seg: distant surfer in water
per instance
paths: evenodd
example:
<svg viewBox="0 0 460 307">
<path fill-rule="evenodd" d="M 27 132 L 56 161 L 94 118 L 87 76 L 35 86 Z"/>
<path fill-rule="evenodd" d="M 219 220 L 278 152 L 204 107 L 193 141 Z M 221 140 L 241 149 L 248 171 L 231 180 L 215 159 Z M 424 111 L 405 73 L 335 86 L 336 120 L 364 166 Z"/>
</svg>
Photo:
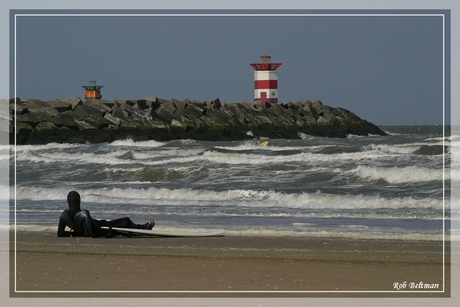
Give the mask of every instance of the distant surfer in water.
<svg viewBox="0 0 460 307">
<path fill-rule="evenodd" d="M 132 222 L 130 218 L 126 217 L 110 221 L 104 220 L 93 219 L 88 210 L 82 209 L 80 207 L 81 199 L 79 193 L 75 191 L 70 191 L 67 198 L 69 209 L 64 210 L 60 216 L 57 236 L 62 237 L 81 236 L 88 237 L 109 236 L 112 234 L 110 230 L 101 229 L 102 226 L 111 227 L 145 229 L 151 230 L 156 225 L 152 217 L 146 224 L 136 224 Z M 71 232 L 65 230 L 66 226 L 70 228 Z"/>
</svg>

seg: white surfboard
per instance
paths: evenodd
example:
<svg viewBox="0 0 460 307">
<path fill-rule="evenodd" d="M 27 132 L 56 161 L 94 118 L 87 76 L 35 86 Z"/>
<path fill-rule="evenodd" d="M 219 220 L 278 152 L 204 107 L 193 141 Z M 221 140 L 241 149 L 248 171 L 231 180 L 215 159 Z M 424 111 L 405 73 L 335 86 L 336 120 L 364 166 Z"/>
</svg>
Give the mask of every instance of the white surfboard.
<svg viewBox="0 0 460 307">
<path fill-rule="evenodd" d="M 119 232 L 130 234 L 145 235 L 153 236 L 176 237 L 200 237 L 221 236 L 224 234 L 224 230 L 222 229 L 203 231 L 198 232 L 190 231 L 167 231 L 155 229 L 150 230 L 144 229 L 121 228 L 115 227 L 111 227 L 112 230 Z M 108 227 L 102 226 L 101 229 L 111 229 Z"/>
</svg>

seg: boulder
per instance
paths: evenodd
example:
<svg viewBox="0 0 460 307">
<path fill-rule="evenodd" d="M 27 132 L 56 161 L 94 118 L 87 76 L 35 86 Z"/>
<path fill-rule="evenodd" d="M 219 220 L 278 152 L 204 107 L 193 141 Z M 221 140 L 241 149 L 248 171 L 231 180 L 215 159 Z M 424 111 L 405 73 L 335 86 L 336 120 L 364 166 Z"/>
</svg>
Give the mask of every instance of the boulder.
<svg viewBox="0 0 460 307">
<path fill-rule="evenodd" d="M 20 115 L 24 114 L 29 113 L 27 106 L 20 103 L 10 103 L 9 106 L 10 111 L 9 113 L 11 114 Z"/>
<path fill-rule="evenodd" d="M 313 118 L 317 119 L 319 115 L 318 114 L 317 108 L 315 108 L 313 107 L 311 102 L 307 102 L 307 103 L 303 105 L 303 107 L 298 110 L 304 111 L 308 114 L 310 114 Z"/>
<path fill-rule="evenodd" d="M 315 110 L 316 114 L 315 118 L 316 117 L 318 120 L 318 117 L 323 115 L 324 114 L 323 109 L 323 105 L 321 101 L 319 100 L 318 100 L 314 102 L 311 107 Z"/>
<path fill-rule="evenodd" d="M 17 122 L 15 129 L 16 130 L 11 132 L 13 133 L 10 133 L 10 144 L 12 140 L 14 144 L 14 132 L 16 136 L 16 140 L 17 144 L 24 144 L 30 136 L 32 133 L 34 129 L 32 126 L 27 123 L 21 122 Z M 13 125 L 10 126 L 13 127 Z"/>
<path fill-rule="evenodd" d="M 193 105 L 197 107 L 198 108 L 203 110 L 206 106 L 206 101 L 198 100 L 194 100 L 190 103 Z"/>
<path fill-rule="evenodd" d="M 22 104 L 22 102 L 20 98 L 18 97 L 14 97 L 16 98 L 10 98 L 8 103 L 10 104 L 14 103 L 18 104 Z"/>
<path fill-rule="evenodd" d="M 72 111 L 73 110 L 78 106 L 83 104 L 82 100 L 79 98 L 69 98 L 65 100 L 67 101 L 66 102 L 70 103 L 70 107 Z"/>
<path fill-rule="evenodd" d="M 122 103 L 119 108 L 123 111 L 124 116 L 130 117 L 138 110 L 137 106 L 133 105 L 130 104 L 129 101 L 126 101 L 126 103 Z M 113 112 L 113 107 L 112 110 Z"/>
<path fill-rule="evenodd" d="M 175 119 L 180 121 L 183 116 L 184 118 L 183 108 L 182 110 L 180 109 L 176 109 L 172 115 L 172 119 Z"/>
<path fill-rule="evenodd" d="M 128 106 L 135 107 L 133 106 L 137 105 L 137 101 L 133 100 L 126 100 L 123 105 L 130 105 Z"/>
<path fill-rule="evenodd" d="M 270 109 L 269 114 L 273 117 L 285 117 L 285 109 L 284 109 L 278 104 L 274 104 L 270 106 Z"/>
<path fill-rule="evenodd" d="M 142 110 L 135 110 L 135 112 L 131 115 L 130 120 L 140 122 L 140 123 L 150 125 L 153 119 L 152 115 Z"/>
<path fill-rule="evenodd" d="M 78 132 L 74 129 L 72 129 L 68 127 L 61 127 L 56 133 L 56 135 L 64 139 L 68 139 L 69 137 L 73 137 L 77 135 Z"/>
<path fill-rule="evenodd" d="M 68 128 L 74 130 L 79 130 L 79 126 L 77 122 L 77 120 L 80 121 L 84 120 L 83 119 L 77 116 L 67 113 L 63 112 L 65 113 L 61 113 L 59 116 L 63 124 L 63 127 Z"/>
<path fill-rule="evenodd" d="M 71 109 L 71 103 L 67 101 L 57 100 L 53 100 L 55 101 L 48 101 L 44 103 L 48 105 L 48 106 L 55 109 L 58 113 L 64 112 Z"/>
<path fill-rule="evenodd" d="M 116 104 L 112 107 L 111 112 L 111 114 L 116 117 L 122 119 L 127 119 L 129 116 L 128 112 L 127 112 L 122 109 L 120 104 Z"/>
<path fill-rule="evenodd" d="M 80 131 L 91 130 L 97 130 L 96 127 L 93 126 L 85 121 L 75 120 L 77 121 L 75 121 L 78 126 L 78 130 Z"/>
<path fill-rule="evenodd" d="M 32 98 L 27 100 L 26 105 L 29 111 L 30 112 L 34 112 L 41 109 L 47 106 L 44 102 L 39 99 L 36 99 Z"/>
<path fill-rule="evenodd" d="M 205 102 L 208 109 L 209 108 L 219 110 L 222 106 L 220 101 L 219 98 L 214 98 L 216 99 L 208 100 Z"/>
<path fill-rule="evenodd" d="M 271 105 L 267 102 L 262 100 L 257 100 L 252 103 L 252 105 L 257 111 L 261 111 L 269 109 Z"/>
<path fill-rule="evenodd" d="M 174 99 L 173 100 L 162 103 L 161 104 L 160 106 L 163 108 L 165 108 L 170 112 L 168 113 L 173 114 L 176 110 L 177 108 L 174 102 L 174 101 L 178 101 Z"/>
<path fill-rule="evenodd" d="M 122 121 L 123 120 L 118 117 L 114 116 L 114 115 L 109 113 L 105 113 L 104 116 L 105 119 L 111 124 L 115 126 L 120 126 L 120 124 Z"/>
<path fill-rule="evenodd" d="M 320 124 L 327 124 L 329 123 L 327 119 L 326 119 L 322 116 L 320 115 L 317 120 L 317 123 Z"/>
<path fill-rule="evenodd" d="M 338 126 L 339 125 L 341 121 L 334 115 L 331 113 L 326 113 L 323 118 L 325 119 L 327 123 L 334 126 Z"/>
<path fill-rule="evenodd" d="M 287 109 L 293 109 L 297 110 L 298 108 L 298 106 L 293 103 L 291 101 L 287 103 L 286 106 Z"/>
<path fill-rule="evenodd" d="M 84 104 L 76 107 L 75 110 L 77 112 L 81 112 L 82 115 L 86 113 L 89 116 L 93 114 L 97 114 L 102 115 L 106 112 L 105 108 L 99 106 L 88 104 Z"/>
<path fill-rule="evenodd" d="M 101 130 L 103 128 L 108 127 L 108 126 L 110 123 L 110 121 L 109 121 L 102 116 L 104 115 L 98 114 L 91 114 L 91 115 L 84 120 L 84 121 L 92 126 L 97 130 Z"/>
<path fill-rule="evenodd" d="M 57 127 L 52 123 L 44 121 L 44 122 L 39 123 L 34 129 L 31 135 L 32 138 L 46 139 L 46 138 L 54 135 L 59 129 L 58 127 Z"/>
<path fill-rule="evenodd" d="M 154 104 L 158 104 L 157 108 L 158 106 L 159 108 L 160 101 L 159 103 L 159 98 L 156 96 L 152 96 L 144 99 L 149 107 L 154 107 Z"/>
<path fill-rule="evenodd" d="M 58 109 L 57 111 L 55 108 L 51 107 L 44 107 L 40 109 L 42 110 L 40 111 L 42 111 L 48 114 L 49 116 L 54 117 L 59 115 Z"/>
<path fill-rule="evenodd" d="M 176 110 L 180 110 L 181 111 L 185 109 L 187 105 L 188 104 L 184 101 L 180 101 L 175 99 L 172 99 L 171 102 L 173 103 Z"/>
<path fill-rule="evenodd" d="M 179 121 L 175 119 L 174 118 L 171 122 L 171 126 L 180 127 L 180 128 L 184 128 L 184 126 L 181 121 Z"/>
<path fill-rule="evenodd" d="M 46 121 L 51 122 L 52 120 L 50 115 L 41 109 L 37 109 L 33 112 L 32 112 L 24 114 L 16 115 L 16 121 L 26 123 L 30 125 L 35 128 L 39 123 Z"/>
<path fill-rule="evenodd" d="M 162 104 L 159 108 L 155 110 L 155 114 L 156 113 L 158 118 L 165 122 L 170 123 L 171 121 L 172 115 L 174 111 L 169 111 L 171 110 Z"/>
<path fill-rule="evenodd" d="M 147 100 L 143 99 L 139 99 L 141 100 L 137 100 L 136 103 L 137 108 L 141 110 L 144 110 L 151 107 L 151 103 L 148 103 Z"/>
<path fill-rule="evenodd" d="M 95 99 L 93 100 L 85 100 L 84 104 L 83 102 L 83 106 L 84 106 L 98 110 L 99 112 L 103 114 L 107 112 L 111 112 L 112 107 L 109 106 L 102 101 L 100 100 Z M 91 114 L 93 112 L 87 112 Z"/>
<path fill-rule="evenodd" d="M 204 109 L 201 108 L 197 105 L 192 103 L 187 106 L 182 113 L 183 113 L 184 117 L 192 119 L 193 118 L 198 118 L 202 116 L 204 112 Z"/>
<path fill-rule="evenodd" d="M 90 113 L 88 113 L 92 111 L 93 110 L 89 110 L 82 105 L 78 105 L 72 112 L 64 112 L 60 114 L 67 114 L 72 115 L 75 119 L 82 120 L 88 117 L 89 117 Z"/>
</svg>

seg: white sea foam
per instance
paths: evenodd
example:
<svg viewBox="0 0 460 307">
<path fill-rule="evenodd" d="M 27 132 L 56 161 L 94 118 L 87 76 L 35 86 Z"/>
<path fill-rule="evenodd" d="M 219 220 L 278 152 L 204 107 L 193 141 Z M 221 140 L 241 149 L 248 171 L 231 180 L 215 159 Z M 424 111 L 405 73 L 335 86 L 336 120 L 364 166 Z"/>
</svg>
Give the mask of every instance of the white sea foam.
<svg viewBox="0 0 460 307">
<path fill-rule="evenodd" d="M 248 142 L 243 144 L 234 146 L 214 146 L 214 148 L 229 151 L 247 151 L 251 150 L 264 151 L 271 151 L 275 152 L 280 151 L 311 151 L 317 148 L 322 148 L 325 146 L 288 146 L 284 145 L 280 146 L 277 145 L 261 146 L 252 142 Z"/>
<path fill-rule="evenodd" d="M 359 165 L 356 169 L 350 171 L 363 178 L 374 180 L 384 180 L 391 184 L 397 184 L 413 182 L 441 181 L 444 179 L 450 179 L 450 175 L 447 171 L 444 178 L 442 169 L 433 169 L 422 167 L 413 166 L 401 167 L 372 167 Z"/>
<path fill-rule="evenodd" d="M 207 151 L 203 155 L 202 159 L 213 163 L 234 164 L 271 164 L 288 163 L 292 162 L 308 164 L 313 163 L 322 163 L 326 162 L 331 163 L 338 162 L 342 163 L 348 161 L 353 161 L 367 159 L 373 159 L 382 158 L 382 156 L 371 151 L 357 154 L 358 153 L 317 154 L 319 153 L 302 153 L 290 155 L 278 155 L 274 156 L 272 155 L 237 153 L 223 153 L 211 151 Z"/>
<path fill-rule="evenodd" d="M 390 153 L 405 154 L 412 153 L 418 149 L 420 148 L 420 146 L 415 144 L 396 145 L 378 144 L 370 144 L 363 147 L 363 150 L 368 151 L 376 151 L 386 153 Z"/>
<path fill-rule="evenodd" d="M 418 199 L 410 197 L 398 198 L 386 198 L 378 196 L 350 195 L 337 195 L 318 192 L 317 193 L 289 194 L 268 190 L 257 191 L 253 190 L 241 190 L 213 191 L 189 189 L 171 189 L 146 187 L 144 188 L 119 188 L 87 189 L 80 191 L 83 202 L 102 203 L 140 204 L 147 205 L 153 204 L 174 206 L 193 205 L 198 206 L 202 205 L 219 207 L 230 206 L 253 208 L 274 208 L 272 207 L 310 210 L 315 209 L 323 210 L 328 209 L 342 210 L 353 209 L 380 209 L 385 208 L 394 210 L 403 208 L 424 209 L 442 209 L 442 201 L 437 199 Z M 61 200 L 65 202 L 66 197 L 70 189 L 64 187 L 51 189 L 28 187 L 17 187 L 16 194 L 18 200 L 44 201 L 49 200 Z"/>
<path fill-rule="evenodd" d="M 119 150 L 110 152 L 106 152 L 102 154 L 92 153 L 86 152 L 70 153 L 59 151 L 61 152 L 52 152 L 40 153 L 34 150 L 28 150 L 18 153 L 16 159 L 17 162 L 26 161 L 31 161 L 37 163 L 62 163 L 66 162 L 86 164 L 92 163 L 99 164 L 110 164 L 114 165 L 118 164 L 133 163 L 121 157 L 124 154 L 128 153 L 128 150 Z"/>
<path fill-rule="evenodd" d="M 10 187 L 5 184 L 0 184 L 0 200 L 9 200 L 10 198 Z"/>
<path fill-rule="evenodd" d="M 113 141 L 107 145 L 111 146 L 115 146 L 118 147 L 118 146 L 139 147 L 147 148 L 150 147 L 160 147 L 165 145 L 167 143 L 152 140 L 144 141 L 136 141 L 131 138 L 126 139 Z"/>
<path fill-rule="evenodd" d="M 162 150 L 151 151 L 145 150 L 141 152 L 134 152 L 133 155 L 134 159 L 139 160 L 147 160 L 158 157 L 179 157 L 194 156 L 198 156 L 203 153 L 206 149 L 198 148 L 181 148 L 177 147 L 175 148 L 169 148 Z"/>
<path fill-rule="evenodd" d="M 46 143 L 48 144 L 38 145 L 22 145 L 12 146 L 11 149 L 13 149 L 17 152 L 28 151 L 32 150 L 36 151 L 47 150 L 45 151 L 52 150 L 63 150 L 82 147 L 83 146 L 87 146 L 89 145 L 81 144 L 80 144 L 58 143 Z"/>
</svg>

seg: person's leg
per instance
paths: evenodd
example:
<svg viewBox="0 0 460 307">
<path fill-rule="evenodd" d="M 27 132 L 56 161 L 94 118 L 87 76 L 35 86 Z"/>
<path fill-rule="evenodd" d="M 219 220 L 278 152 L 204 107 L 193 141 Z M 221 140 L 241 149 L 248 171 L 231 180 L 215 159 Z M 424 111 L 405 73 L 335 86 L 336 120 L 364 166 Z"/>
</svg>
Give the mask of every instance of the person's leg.
<svg viewBox="0 0 460 307">
<path fill-rule="evenodd" d="M 155 223 L 154 222 L 152 218 L 145 224 L 137 224 L 133 222 L 132 221 L 129 217 L 123 217 L 125 218 L 121 218 L 109 221 L 107 221 L 103 220 L 99 222 L 102 222 L 107 225 L 100 225 L 103 226 L 114 227 L 125 228 L 146 229 L 152 229 Z"/>
</svg>

